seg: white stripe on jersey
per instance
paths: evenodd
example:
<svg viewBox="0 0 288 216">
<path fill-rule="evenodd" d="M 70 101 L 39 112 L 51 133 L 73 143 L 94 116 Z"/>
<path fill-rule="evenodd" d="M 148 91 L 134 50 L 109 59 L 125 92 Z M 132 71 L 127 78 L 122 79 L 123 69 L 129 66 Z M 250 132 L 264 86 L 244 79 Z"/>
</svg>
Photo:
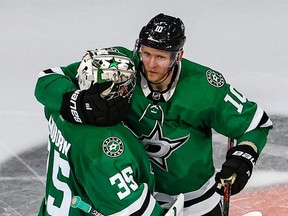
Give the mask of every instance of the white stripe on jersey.
<svg viewBox="0 0 288 216">
<path fill-rule="evenodd" d="M 195 216 L 202 215 L 207 213 L 211 211 L 220 201 L 220 196 L 219 194 L 215 192 L 214 194 L 205 200 L 199 202 L 188 207 L 184 208 L 184 215 Z M 202 196 L 204 194 L 208 191 L 214 186 L 215 182 L 215 175 L 213 175 L 201 188 L 195 191 L 184 193 L 184 202 L 187 201 L 195 199 Z M 171 203 L 176 200 L 177 195 L 175 196 L 170 196 L 166 194 L 162 193 L 155 193 L 155 199 L 160 202 L 167 202 Z"/>
<path fill-rule="evenodd" d="M 149 195 L 148 187 L 146 183 L 144 183 L 144 188 L 141 195 L 138 200 L 137 200 L 129 206 L 126 208 L 116 213 L 111 215 L 112 216 L 126 216 L 132 214 L 137 211 L 140 210 L 145 202 L 145 200 L 147 196 L 148 193 Z M 144 216 L 150 216 L 152 213 L 156 202 L 154 198 L 150 193 L 150 201 L 143 215 Z"/>
<path fill-rule="evenodd" d="M 264 112 L 262 108 L 260 108 L 257 104 L 257 109 L 251 122 L 249 126 L 244 133 L 246 133 L 255 129 L 259 124 L 263 116 Z M 259 126 L 262 127 L 267 127 L 272 125 L 272 120 L 271 122 L 270 118 L 263 124 Z"/>
</svg>

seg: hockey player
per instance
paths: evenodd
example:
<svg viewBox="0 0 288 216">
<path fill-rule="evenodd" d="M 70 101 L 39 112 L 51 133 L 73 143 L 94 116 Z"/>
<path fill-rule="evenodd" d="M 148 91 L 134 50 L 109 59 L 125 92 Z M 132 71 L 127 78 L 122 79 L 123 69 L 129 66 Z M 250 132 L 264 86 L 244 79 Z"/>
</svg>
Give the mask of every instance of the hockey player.
<svg viewBox="0 0 288 216">
<path fill-rule="evenodd" d="M 221 215 L 220 197 L 223 193 L 224 180 L 232 180 L 232 195 L 239 193 L 245 186 L 251 176 L 253 168 L 259 155 L 267 142 L 268 131 L 272 128 L 272 123 L 266 113 L 255 103 L 249 100 L 242 94 L 227 82 L 221 73 L 183 58 L 184 52 L 183 48 L 186 38 L 184 25 L 181 19 L 162 14 L 159 14 L 150 20 L 148 24 L 141 29 L 134 52 L 122 47 L 114 48 L 134 59 L 138 78 L 134 94 L 131 101 L 131 112 L 124 121 L 130 129 L 141 140 L 152 163 L 155 176 L 156 199 L 161 202 L 171 202 L 176 195 L 183 192 L 185 198 L 184 209 L 184 215 L 211 215 L 216 216 Z M 75 88 L 73 83 L 68 81 L 74 77 L 72 72 L 54 80 L 38 80 L 37 87 L 35 94 L 39 101 L 52 109 L 60 110 L 68 121 L 75 122 L 71 114 L 71 109 L 66 109 L 70 99 L 69 89 Z M 78 99 L 77 111 L 82 122 L 87 122 L 91 124 L 109 124 L 112 118 L 122 118 L 121 113 L 102 110 L 100 115 L 99 106 L 103 103 L 99 101 L 89 102 L 89 99 Z M 237 140 L 236 146 L 228 151 L 220 172 L 215 175 L 212 153 L 212 129 L 226 136 Z M 98 92 L 89 98 L 97 98 Z M 84 106 L 88 103 L 90 104 L 89 109 Z"/>
<path fill-rule="evenodd" d="M 150 163 L 142 144 L 130 131 L 119 122 L 114 121 L 112 126 L 101 127 L 83 124 L 79 125 L 68 122 L 62 118 L 58 111 L 51 111 L 46 106 L 46 115 L 48 122 L 49 136 L 48 151 L 49 149 L 45 197 L 40 208 L 39 215 L 67 216 L 88 215 L 72 201 L 72 196 L 80 199 L 88 205 L 93 207 L 94 215 L 157 215 L 164 215 L 164 211 L 149 192 L 153 192 L 154 182 L 154 176 L 151 170 Z M 99 99 L 113 107 L 111 100 L 117 101 L 121 97 L 126 103 L 122 103 L 124 109 L 127 109 L 135 84 L 135 67 L 129 58 L 119 53 L 113 53 L 101 50 L 97 52 L 87 52 L 78 70 L 78 76 L 80 89 L 71 93 L 70 108 L 75 121 L 79 121 L 76 102 L 80 98 L 89 98 L 95 89 L 102 93 Z M 61 73 L 68 73 L 78 68 L 79 63 L 52 70 Z M 40 79 L 51 80 L 57 78 L 58 74 L 51 74 L 49 69 L 40 73 Z M 89 88 L 94 82 L 96 84 Z M 74 79 L 75 84 L 78 81 Z M 70 203 L 74 204 L 72 208 Z"/>
</svg>

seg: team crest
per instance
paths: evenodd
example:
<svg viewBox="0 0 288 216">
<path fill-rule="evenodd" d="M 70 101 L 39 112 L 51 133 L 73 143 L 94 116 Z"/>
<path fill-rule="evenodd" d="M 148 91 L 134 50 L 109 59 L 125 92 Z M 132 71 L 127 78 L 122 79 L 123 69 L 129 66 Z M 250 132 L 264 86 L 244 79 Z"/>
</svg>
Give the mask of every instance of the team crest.
<svg viewBox="0 0 288 216">
<path fill-rule="evenodd" d="M 208 82 L 215 87 L 219 88 L 223 86 L 225 84 L 225 80 L 223 76 L 223 75 L 218 72 L 212 70 L 208 70 L 207 72 L 206 70 L 206 77 Z"/>
<path fill-rule="evenodd" d="M 141 134 L 140 139 L 143 143 L 145 147 L 146 152 L 150 160 L 156 165 L 163 170 L 169 173 L 169 169 L 167 161 L 168 159 L 173 153 L 175 151 L 186 143 L 190 136 L 190 134 L 187 135 L 183 137 L 180 137 L 176 139 L 170 139 L 164 136 L 163 133 L 162 129 L 158 121 L 157 120 L 153 129 L 149 135 L 142 135 Z"/>
<path fill-rule="evenodd" d="M 115 137 L 108 137 L 110 138 L 105 139 L 102 145 L 102 148 L 105 154 L 110 157 L 117 157 L 121 155 L 124 151 L 124 145 L 122 141 L 119 138 Z"/>
</svg>

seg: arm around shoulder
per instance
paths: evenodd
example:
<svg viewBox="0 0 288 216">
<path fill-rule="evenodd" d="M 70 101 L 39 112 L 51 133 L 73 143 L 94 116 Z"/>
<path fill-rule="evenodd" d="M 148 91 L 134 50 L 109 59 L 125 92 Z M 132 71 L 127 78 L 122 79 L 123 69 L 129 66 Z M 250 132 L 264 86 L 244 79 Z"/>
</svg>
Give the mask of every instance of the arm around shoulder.
<svg viewBox="0 0 288 216">
<path fill-rule="evenodd" d="M 65 67 L 59 68 L 61 67 L 47 69 L 40 72 L 35 88 L 34 93 L 35 96 L 38 101 L 47 108 L 56 111 L 60 111 L 61 106 L 62 102 L 62 98 L 64 93 L 73 91 L 77 89 L 77 85 L 73 81 L 73 68 L 76 68 L 74 72 L 76 77 L 77 69 L 78 65 L 71 64 L 75 67 Z M 69 76 L 65 75 L 69 73 Z"/>
</svg>

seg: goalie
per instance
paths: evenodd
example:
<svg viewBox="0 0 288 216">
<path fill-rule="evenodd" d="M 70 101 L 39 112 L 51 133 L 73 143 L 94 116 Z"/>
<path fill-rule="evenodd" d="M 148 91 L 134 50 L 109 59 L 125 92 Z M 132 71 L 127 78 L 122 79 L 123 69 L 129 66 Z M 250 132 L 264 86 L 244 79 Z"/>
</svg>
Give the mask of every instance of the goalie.
<svg viewBox="0 0 288 216">
<path fill-rule="evenodd" d="M 45 197 L 40 208 L 39 215 L 53 215 L 57 216 L 80 215 L 87 213 L 98 215 L 156 215 L 165 215 L 163 210 L 151 194 L 154 187 L 154 177 L 149 161 L 142 144 L 133 134 L 118 121 L 114 121 L 108 126 L 103 127 L 80 124 L 73 124 L 63 119 L 59 112 L 50 110 L 46 108 L 45 112 L 48 123 L 49 132 L 47 173 Z M 130 100 L 134 90 L 136 81 L 134 64 L 127 56 L 119 52 L 110 52 L 105 50 L 87 52 L 78 68 L 79 64 L 74 65 L 78 70 L 78 83 L 80 89 L 67 94 L 69 101 L 69 116 L 79 123 L 83 123 L 82 118 L 75 108 L 79 106 L 75 101 L 80 98 L 84 101 L 96 92 L 101 92 L 98 99 L 104 102 L 107 107 L 113 109 L 115 101 L 122 100 L 122 105 L 117 107 L 123 116 L 128 115 Z M 93 211 L 83 209 L 73 201 L 72 196 L 84 200 L 80 202 L 92 207 Z M 39 73 L 48 79 L 59 75 L 45 72 Z M 73 65 L 63 68 L 53 69 L 57 71 L 69 71 Z M 183 199 L 177 207 L 183 209 Z M 91 101 L 84 104 L 89 109 Z M 75 204 L 70 206 L 71 202 Z"/>
</svg>

